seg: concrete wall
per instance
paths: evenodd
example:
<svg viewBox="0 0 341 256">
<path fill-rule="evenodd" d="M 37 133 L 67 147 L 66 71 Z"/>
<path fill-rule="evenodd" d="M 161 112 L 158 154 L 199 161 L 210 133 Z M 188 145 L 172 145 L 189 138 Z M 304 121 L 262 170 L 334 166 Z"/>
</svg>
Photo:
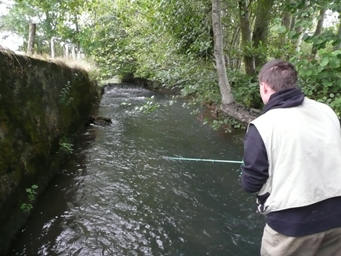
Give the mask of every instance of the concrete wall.
<svg viewBox="0 0 341 256">
<path fill-rule="evenodd" d="M 25 203 L 35 204 L 29 201 L 26 189 L 37 184 L 39 193 L 46 187 L 60 165 L 67 158 L 68 150 L 63 146 L 75 143 L 76 136 L 100 97 L 96 84 L 89 80 L 88 74 L 82 70 L 70 68 L 64 65 L 17 55 L 10 52 L 0 51 L 0 256 L 6 251 L 13 236 L 19 231 L 28 215 L 19 208 Z"/>
</svg>

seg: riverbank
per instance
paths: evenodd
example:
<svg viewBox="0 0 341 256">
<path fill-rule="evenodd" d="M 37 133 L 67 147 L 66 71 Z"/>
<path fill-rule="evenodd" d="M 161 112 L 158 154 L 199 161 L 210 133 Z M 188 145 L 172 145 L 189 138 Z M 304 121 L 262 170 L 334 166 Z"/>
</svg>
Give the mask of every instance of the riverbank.
<svg viewBox="0 0 341 256">
<path fill-rule="evenodd" d="M 28 217 L 36 199 L 45 188 L 58 170 L 60 165 L 72 154 L 78 131 L 83 128 L 88 116 L 98 103 L 100 96 L 96 83 L 89 78 L 87 72 L 78 68 L 72 68 L 62 63 L 55 63 L 21 55 L 17 55 L 9 51 L 0 51 L 0 224 L 0 256 L 6 251 L 11 240 L 20 229 Z"/>
<path fill-rule="evenodd" d="M 244 126 L 247 126 L 249 123 L 260 115 L 261 110 L 256 109 L 248 108 L 241 104 L 235 102 L 228 105 L 223 105 L 219 106 L 210 104 L 205 104 L 211 111 L 213 117 L 216 118 L 219 116 L 224 116 L 232 118 L 239 122 Z M 121 79 L 123 83 L 135 84 L 143 87 L 152 91 L 157 92 L 163 93 L 171 95 L 181 95 L 181 88 L 174 85 L 170 88 L 163 86 L 159 83 L 155 81 L 151 81 L 147 79 L 143 78 L 137 78 L 132 75 L 129 75 Z"/>
</svg>

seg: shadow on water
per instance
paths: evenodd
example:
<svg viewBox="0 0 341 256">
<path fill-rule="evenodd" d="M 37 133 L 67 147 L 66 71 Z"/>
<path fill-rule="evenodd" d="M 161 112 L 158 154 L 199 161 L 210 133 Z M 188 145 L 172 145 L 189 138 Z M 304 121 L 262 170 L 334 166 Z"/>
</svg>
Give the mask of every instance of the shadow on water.
<svg viewBox="0 0 341 256">
<path fill-rule="evenodd" d="M 235 255 L 239 256 L 258 255 L 263 225 L 263 218 L 255 213 L 254 198 L 241 190 L 239 183 L 239 164 L 186 161 L 172 161 L 162 158 L 166 156 L 236 160 L 241 160 L 242 150 L 243 131 L 222 134 L 202 125 L 195 115 L 191 115 L 192 107 L 188 109 L 182 107 L 183 102 L 179 101 L 170 106 L 162 106 L 152 113 L 146 114 L 137 111 L 153 93 L 147 90 L 121 87 L 109 89 L 101 100 L 100 115 L 112 118 L 113 124 L 109 126 L 91 126 L 83 136 L 83 140 L 72 159 L 64 166 L 46 191 L 39 199 L 27 224 L 14 242 L 8 255 L 199 255 Z M 155 95 L 156 101 L 162 105 L 170 101 L 167 96 Z"/>
</svg>

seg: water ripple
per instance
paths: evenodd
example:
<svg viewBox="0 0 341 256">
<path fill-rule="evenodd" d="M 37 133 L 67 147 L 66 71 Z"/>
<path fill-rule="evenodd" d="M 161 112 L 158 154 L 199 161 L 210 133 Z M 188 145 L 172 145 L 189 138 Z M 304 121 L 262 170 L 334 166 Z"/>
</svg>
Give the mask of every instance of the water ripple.
<svg viewBox="0 0 341 256">
<path fill-rule="evenodd" d="M 113 125 L 103 127 L 90 127 L 85 136 L 84 145 L 61 173 L 60 176 L 41 199 L 42 205 L 37 205 L 33 211 L 41 212 L 40 216 L 33 214 L 32 221 L 22 234 L 22 246 L 19 240 L 11 255 L 138 255 L 184 255 L 193 256 L 210 255 L 214 256 L 225 255 L 258 255 L 263 221 L 253 210 L 253 198 L 242 192 L 238 183 L 239 174 L 238 167 L 228 164 L 196 162 L 172 161 L 165 160 L 163 156 L 181 156 L 201 158 L 232 159 L 240 159 L 242 151 L 242 134 L 221 135 L 204 126 L 187 110 L 183 109 L 180 102 L 168 107 L 161 107 L 150 115 L 132 110 L 137 106 L 141 106 L 152 93 L 142 89 L 114 88 L 108 90 L 102 100 L 99 114 L 113 119 Z M 166 97 L 159 97 L 160 104 L 168 101 Z"/>
</svg>

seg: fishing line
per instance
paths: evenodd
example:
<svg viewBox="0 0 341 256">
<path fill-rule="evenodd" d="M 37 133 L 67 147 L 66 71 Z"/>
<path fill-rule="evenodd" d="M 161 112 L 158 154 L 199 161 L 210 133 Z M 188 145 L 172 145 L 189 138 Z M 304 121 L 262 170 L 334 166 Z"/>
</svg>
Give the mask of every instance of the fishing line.
<svg viewBox="0 0 341 256">
<path fill-rule="evenodd" d="M 170 157 L 164 156 L 163 158 L 171 160 L 177 160 L 194 161 L 198 161 L 211 162 L 215 162 L 232 163 L 236 163 L 241 164 L 244 162 L 242 161 L 226 160 L 207 159 L 188 158 L 176 157 Z"/>
</svg>

